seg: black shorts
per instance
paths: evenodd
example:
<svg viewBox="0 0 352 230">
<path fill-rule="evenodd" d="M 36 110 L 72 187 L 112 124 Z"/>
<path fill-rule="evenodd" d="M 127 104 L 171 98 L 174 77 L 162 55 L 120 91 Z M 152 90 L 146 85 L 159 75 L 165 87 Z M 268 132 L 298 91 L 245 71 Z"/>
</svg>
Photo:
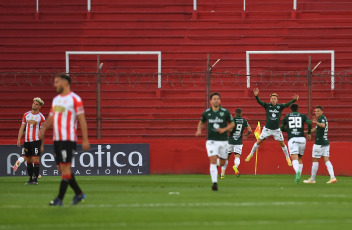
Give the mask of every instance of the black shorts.
<svg viewBox="0 0 352 230">
<path fill-rule="evenodd" d="M 41 144 L 41 140 L 37 140 L 39 141 L 28 142 L 24 142 L 24 154 L 26 157 L 31 156 L 40 156 L 40 150 Z"/>
<path fill-rule="evenodd" d="M 76 153 L 76 142 L 68 141 L 54 141 L 54 147 L 56 163 L 58 165 L 61 163 L 71 163 L 75 153 Z"/>
</svg>

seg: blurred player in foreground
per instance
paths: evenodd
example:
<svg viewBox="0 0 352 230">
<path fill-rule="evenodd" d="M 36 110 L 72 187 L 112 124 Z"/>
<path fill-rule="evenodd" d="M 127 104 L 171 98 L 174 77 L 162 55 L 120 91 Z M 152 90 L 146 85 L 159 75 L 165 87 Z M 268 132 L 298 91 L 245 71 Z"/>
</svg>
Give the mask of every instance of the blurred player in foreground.
<svg viewBox="0 0 352 230">
<path fill-rule="evenodd" d="M 22 124 L 20 128 L 18 133 L 17 146 L 21 148 L 21 140 L 24 133 L 25 135 L 25 141 L 23 147 L 23 155 L 16 162 L 14 166 L 14 171 L 17 171 L 18 167 L 26 160 L 27 164 L 27 170 L 29 178 L 27 185 L 37 185 L 38 183 L 39 173 L 40 169 L 39 165 L 40 155 L 43 151 L 44 147 L 44 139 L 40 140 L 39 131 L 45 121 L 45 117 L 39 111 L 44 102 L 41 98 L 37 97 L 33 99 L 32 107 L 31 111 L 26 112 L 23 116 L 22 120 Z"/>
<path fill-rule="evenodd" d="M 242 151 L 243 146 L 242 139 L 242 138 L 246 138 L 245 139 L 249 136 L 252 131 L 251 127 L 249 125 L 247 120 L 242 117 L 242 109 L 238 108 L 235 111 L 234 124 L 234 128 L 230 133 L 229 137 L 228 138 L 228 143 L 229 145 L 227 151 L 228 157 L 226 161 L 224 166 L 222 166 L 221 175 L 221 179 L 225 179 L 225 172 L 228 165 L 228 161 L 233 151 L 235 156 L 233 169 L 235 173 L 235 174 L 238 178 L 240 174 L 238 168 L 240 164 L 240 158 Z M 243 132 L 246 127 L 247 129 L 247 133 L 243 134 Z"/>
<path fill-rule="evenodd" d="M 219 93 L 215 92 L 210 95 L 210 101 L 211 107 L 203 112 L 201 119 L 198 124 L 197 130 L 194 136 L 200 136 L 205 123 L 207 121 L 208 135 L 206 145 L 207 153 L 210 160 L 210 172 L 212 183 L 213 183 L 212 188 L 213 192 L 218 190 L 217 182 L 218 172 L 218 160 L 219 162 L 219 166 L 223 166 L 228 157 L 226 152 L 228 144 L 228 134 L 234 127 L 234 123 L 233 118 L 228 110 L 222 107 L 221 106 L 221 97 Z"/>
<path fill-rule="evenodd" d="M 70 77 L 64 74 L 60 74 L 55 77 L 54 87 L 59 94 L 53 100 L 50 115 L 40 131 L 40 134 L 43 138 L 47 129 L 53 126 L 54 149 L 56 161 L 62 178 L 58 196 L 48 204 L 52 206 L 63 206 L 63 199 L 69 184 L 74 191 L 75 195 L 71 204 L 74 205 L 85 199 L 85 195 L 80 188 L 71 170 L 72 159 L 76 153 L 77 131 L 77 120 L 79 121 L 82 133 L 82 149 L 86 151 L 89 150 L 90 146 L 88 139 L 88 133 L 83 104 L 82 99 L 76 94 L 70 90 L 70 85 L 71 81 Z"/>
<path fill-rule="evenodd" d="M 303 163 L 302 158 L 303 157 L 306 145 L 306 139 L 304 133 L 304 123 L 307 123 L 308 127 L 307 136 L 307 140 L 311 140 L 311 132 L 312 124 L 307 116 L 299 113 L 298 110 L 299 107 L 298 104 L 292 104 L 290 107 L 292 112 L 286 115 L 282 122 L 281 129 L 283 132 L 287 132 L 288 136 L 288 143 L 289 151 L 291 155 L 293 168 L 296 173 L 296 178 L 294 182 L 299 183 L 303 167 Z"/>
<path fill-rule="evenodd" d="M 294 99 L 289 102 L 285 104 L 278 104 L 278 94 L 274 93 L 270 95 L 270 103 L 265 103 L 259 99 L 258 95 L 260 90 L 256 87 L 253 91 L 256 99 L 259 104 L 265 108 L 266 114 L 266 123 L 257 142 L 254 144 L 250 153 L 244 161 L 249 162 L 255 152 L 261 143 L 266 139 L 272 135 L 276 141 L 278 141 L 286 157 L 286 160 L 289 166 L 292 166 L 287 147 L 286 147 L 282 133 L 280 129 L 280 120 L 281 114 L 284 109 L 292 104 L 298 100 L 299 96 L 295 94 L 293 97 Z"/>
<path fill-rule="evenodd" d="M 312 166 L 311 177 L 307 180 L 302 181 L 305 183 L 316 183 L 315 179 L 318 169 L 319 163 L 319 159 L 322 157 L 329 173 L 331 179 L 327 183 L 329 184 L 338 182 L 337 181 L 334 174 L 333 166 L 329 159 L 330 153 L 329 155 L 330 147 L 328 137 L 328 122 L 323 112 L 323 106 L 315 106 L 315 116 L 312 121 L 317 126 L 311 131 L 316 133 L 315 144 L 313 145 L 312 156 L 312 162 L 313 160 Z"/>
</svg>

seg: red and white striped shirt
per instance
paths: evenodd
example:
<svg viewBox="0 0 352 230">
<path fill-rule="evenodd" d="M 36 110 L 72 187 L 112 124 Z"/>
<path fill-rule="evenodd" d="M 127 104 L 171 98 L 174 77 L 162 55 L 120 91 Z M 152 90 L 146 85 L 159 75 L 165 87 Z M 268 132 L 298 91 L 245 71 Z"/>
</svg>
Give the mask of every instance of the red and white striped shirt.
<svg viewBox="0 0 352 230">
<path fill-rule="evenodd" d="M 25 141 L 26 142 L 31 142 L 40 140 L 39 135 L 39 131 L 43 124 L 45 120 L 45 118 L 42 113 L 33 114 L 30 110 L 23 115 L 22 122 L 22 124 L 26 124 Z"/>
<path fill-rule="evenodd" d="M 77 116 L 84 113 L 83 103 L 81 97 L 74 93 L 75 92 L 71 92 L 67 95 L 63 96 L 59 95 L 54 98 L 52 103 L 52 107 L 50 113 L 53 117 L 53 137 L 54 141 L 68 141 L 77 142 Z"/>
</svg>

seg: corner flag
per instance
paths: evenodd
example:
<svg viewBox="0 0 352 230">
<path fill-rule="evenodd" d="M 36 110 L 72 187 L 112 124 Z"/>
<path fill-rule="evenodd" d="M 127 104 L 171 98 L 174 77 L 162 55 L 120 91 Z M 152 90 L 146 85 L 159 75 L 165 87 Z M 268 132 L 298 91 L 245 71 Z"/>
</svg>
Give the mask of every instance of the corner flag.
<svg viewBox="0 0 352 230">
<path fill-rule="evenodd" d="M 257 140 L 258 140 L 261 134 L 261 128 L 260 123 L 258 120 L 258 124 L 254 132 L 254 134 Z M 256 176 L 257 168 L 257 161 L 258 153 L 258 149 L 256 150 L 256 154 L 255 169 L 255 174 Z"/>
</svg>

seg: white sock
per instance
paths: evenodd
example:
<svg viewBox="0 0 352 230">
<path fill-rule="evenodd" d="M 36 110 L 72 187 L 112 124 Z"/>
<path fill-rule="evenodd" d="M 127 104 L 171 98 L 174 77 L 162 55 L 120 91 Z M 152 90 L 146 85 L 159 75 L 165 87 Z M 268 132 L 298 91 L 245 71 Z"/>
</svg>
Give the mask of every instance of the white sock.
<svg viewBox="0 0 352 230">
<path fill-rule="evenodd" d="M 335 178 L 334 173 L 333 166 L 330 161 L 328 161 L 325 163 L 328 171 L 330 175 L 330 178 L 333 179 Z"/>
<path fill-rule="evenodd" d="M 313 181 L 315 181 L 316 175 L 318 170 L 319 164 L 318 162 L 313 162 L 312 166 L 311 179 Z"/>
<path fill-rule="evenodd" d="M 225 175 L 225 172 L 228 165 L 228 160 L 226 160 L 225 163 L 221 168 L 221 174 L 224 175 Z"/>
<path fill-rule="evenodd" d="M 210 172 L 212 183 L 217 183 L 217 179 L 218 173 L 217 165 L 215 164 L 210 164 Z"/>
<path fill-rule="evenodd" d="M 299 164 L 298 160 L 293 160 L 292 163 L 292 165 L 296 173 L 299 171 Z"/>
<path fill-rule="evenodd" d="M 286 146 L 286 144 L 283 148 L 282 146 L 282 149 L 287 159 L 288 157 L 289 159 L 289 155 L 288 150 Z"/>
<path fill-rule="evenodd" d="M 299 170 L 302 174 L 303 168 L 303 164 L 299 164 Z"/>
<path fill-rule="evenodd" d="M 258 143 L 255 143 L 252 148 L 251 153 L 250 151 L 250 155 L 253 155 L 256 150 L 258 149 L 259 145 L 256 144 Z"/>
<path fill-rule="evenodd" d="M 18 158 L 19 164 L 20 167 L 21 163 L 25 162 L 24 161 L 24 159 L 25 158 L 22 157 Z"/>
<path fill-rule="evenodd" d="M 240 163 L 240 158 L 235 157 L 234 163 L 237 169 L 239 167 Z"/>
</svg>

